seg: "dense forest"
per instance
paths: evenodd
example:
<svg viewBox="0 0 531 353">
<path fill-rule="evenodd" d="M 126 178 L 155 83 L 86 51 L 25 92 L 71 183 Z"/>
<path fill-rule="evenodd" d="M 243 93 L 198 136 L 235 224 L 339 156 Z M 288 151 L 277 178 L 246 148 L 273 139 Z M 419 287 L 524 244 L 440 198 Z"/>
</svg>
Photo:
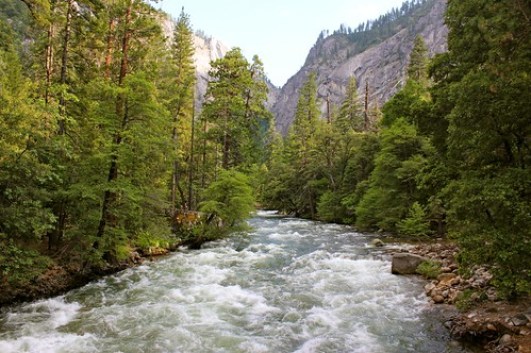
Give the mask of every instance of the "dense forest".
<svg viewBox="0 0 531 353">
<path fill-rule="evenodd" d="M 9 1 L 1 1 L 0 44 L 0 276 L 2 284 L 23 285 L 55 263 L 63 264 L 74 263 L 82 265 L 81 271 L 115 265 L 127 259 L 135 248 L 145 252 L 184 243 L 195 244 L 221 236 L 247 218 L 254 205 L 249 177 L 252 167 L 265 161 L 263 142 L 271 118 L 264 106 L 267 92 L 262 64 L 257 56 L 249 63 L 237 47 L 212 65 L 206 103 L 200 116 L 195 111 L 195 78 L 193 33 L 189 17 L 183 12 L 177 20 L 172 41 L 164 36 L 161 24 L 167 17 L 144 1 Z M 198 221 L 197 208 L 203 212 L 205 220 Z"/>
<path fill-rule="evenodd" d="M 322 117 L 318 107 L 316 74 L 310 74 L 300 93 L 293 126 L 286 138 L 273 131 L 272 115 L 265 107 L 267 96 L 263 65 L 256 55 L 250 63 L 237 47 L 212 64 L 205 103 L 200 112 L 195 109 L 196 90 L 191 19 L 183 12 L 177 20 L 172 41 L 164 36 L 160 23 L 167 17 L 142 0 L 26 0 L 22 1 L 0 0 L 0 282 L 4 285 L 23 286 L 54 264 L 78 263 L 85 270 L 113 265 L 130 257 L 133 251 L 183 244 L 197 245 L 241 228 L 257 202 L 263 207 L 306 218 L 350 224 L 362 231 L 381 231 L 408 237 L 450 237 L 460 245 L 460 262 L 464 271 L 476 265 L 489 265 L 501 294 L 512 298 L 531 293 L 531 157 L 530 144 L 531 80 L 530 3 L 522 0 L 449 0 L 447 15 L 449 51 L 429 60 L 423 39 L 418 37 L 410 57 L 407 83 L 378 113 L 369 112 L 352 77 L 342 105 L 329 107 L 327 116 Z M 386 35 L 387 17 L 344 34 L 352 37 Z M 410 8 L 424 5 L 423 1 L 407 3 L 387 16 L 406 16 Z"/>
</svg>

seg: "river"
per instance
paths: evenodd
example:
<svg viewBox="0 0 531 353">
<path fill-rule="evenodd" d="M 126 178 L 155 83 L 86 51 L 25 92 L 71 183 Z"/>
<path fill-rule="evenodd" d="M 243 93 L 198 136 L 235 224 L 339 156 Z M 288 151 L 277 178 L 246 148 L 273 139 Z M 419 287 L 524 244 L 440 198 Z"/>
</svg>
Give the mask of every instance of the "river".
<svg viewBox="0 0 531 353">
<path fill-rule="evenodd" d="M 168 352 L 201 353 L 241 352 L 258 353 L 272 352 L 323 353 L 327 352 L 392 353 L 412 352 L 423 353 L 467 352 L 463 348 L 453 345 L 437 316 L 433 314 L 422 289 L 424 280 L 414 277 L 391 275 L 389 257 L 380 250 L 369 247 L 371 236 L 357 234 L 349 227 L 274 216 L 271 212 L 260 212 L 249 222 L 254 230 L 249 234 L 210 244 L 197 251 L 183 250 L 162 259 L 107 277 L 61 296 L 5 309 L 0 313 L 0 352 L 65 353 L 157 353 Z"/>
</svg>

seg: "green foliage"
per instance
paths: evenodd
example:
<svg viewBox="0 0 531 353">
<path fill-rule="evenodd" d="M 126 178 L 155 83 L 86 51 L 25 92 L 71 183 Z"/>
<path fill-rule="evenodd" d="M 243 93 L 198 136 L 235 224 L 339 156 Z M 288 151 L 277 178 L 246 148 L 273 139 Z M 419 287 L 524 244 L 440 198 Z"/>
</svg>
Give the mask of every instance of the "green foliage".
<svg viewBox="0 0 531 353">
<path fill-rule="evenodd" d="M 317 86 L 315 73 L 311 73 L 301 89 L 293 126 L 283 142 L 278 135 L 274 142 L 268 168 L 269 172 L 264 188 L 264 202 L 266 206 L 276 208 L 283 212 L 293 214 L 302 217 L 315 218 L 317 213 L 317 204 L 320 197 L 326 191 L 332 159 L 336 147 L 332 137 L 333 132 L 325 122 L 319 119 L 320 114 L 317 104 Z"/>
<path fill-rule="evenodd" d="M 450 235 L 458 241 L 462 250 L 459 259 L 464 266 L 470 267 L 477 264 L 491 264 L 495 283 L 503 295 L 510 297 L 529 294 L 531 290 L 531 275 L 528 265 L 531 261 L 531 213 L 530 198 L 531 174 L 528 169 L 531 162 L 531 151 L 527 142 L 531 133 L 528 116 L 531 109 L 529 90 L 531 83 L 529 54 L 531 50 L 529 19 L 527 15 L 531 10 L 531 3 L 522 2 L 517 6 L 509 2 L 495 2 L 484 0 L 470 1 L 451 1 L 448 6 L 449 44 L 449 53 L 439 60 L 438 73 L 444 73 L 440 77 L 439 94 L 448 96 L 448 102 L 442 101 L 441 111 L 447 112 L 448 128 L 448 162 L 455 172 L 455 180 L 448 184 L 446 191 L 449 201 L 448 217 Z"/>
<path fill-rule="evenodd" d="M 389 38 L 404 29 L 410 26 L 412 19 L 422 17 L 427 15 L 436 1 L 432 0 L 425 0 L 421 1 L 404 1 L 400 7 L 394 8 L 389 12 L 380 16 L 376 19 L 359 24 L 356 28 L 348 28 L 341 24 L 340 29 L 333 32 L 333 36 L 339 36 L 348 38 L 353 44 L 353 50 L 349 53 L 351 57 L 362 52 L 369 48 L 378 44 Z M 317 41 L 316 45 L 320 43 L 324 40 L 324 33 L 322 32 Z"/>
<path fill-rule="evenodd" d="M 208 188 L 204 191 L 203 200 L 199 206 L 200 211 L 206 213 L 209 224 L 213 224 L 218 228 L 231 228 L 237 225 L 249 217 L 254 208 L 254 202 L 253 191 L 249 184 L 249 180 L 247 176 L 234 170 L 223 170 L 219 173 L 218 180 L 210 184 Z"/>
<path fill-rule="evenodd" d="M 531 235 L 530 231 L 531 221 L 531 208 L 529 204 L 529 189 L 531 185 L 529 174 L 525 170 L 513 169 L 488 177 L 483 174 L 469 172 L 460 179 L 449 184 L 447 190 L 450 194 L 449 223 L 451 236 L 457 240 L 463 250 L 460 254 L 459 259 L 464 266 L 470 266 L 487 263 L 493 265 L 492 272 L 495 276 L 495 280 L 498 286 L 507 297 L 529 292 L 531 280 L 531 275 L 528 264 L 531 259 Z"/>
<path fill-rule="evenodd" d="M 341 201 L 341 195 L 337 193 L 330 191 L 326 191 L 320 198 L 317 207 L 317 211 L 320 219 L 327 222 L 335 222 L 340 223 L 344 220 L 345 208 Z"/>
<path fill-rule="evenodd" d="M 133 242 L 133 246 L 140 248 L 144 253 L 149 253 L 151 248 L 168 248 L 171 244 L 171 238 L 168 236 L 157 234 L 155 234 L 145 231 L 138 233 Z"/>
<path fill-rule="evenodd" d="M 417 82 L 423 86 L 426 86 L 428 77 L 427 78 L 428 56 L 428 49 L 423 39 L 419 34 L 415 39 L 413 48 L 410 54 L 410 58 L 407 73 L 409 79 Z"/>
<path fill-rule="evenodd" d="M 411 206 L 419 197 L 416 176 L 420 166 L 425 163 L 425 159 L 429 151 L 429 142 L 424 138 L 418 135 L 417 131 L 413 125 L 409 124 L 403 119 L 398 119 L 391 127 L 382 132 L 381 149 L 376 156 L 374 169 L 369 179 L 369 188 L 356 208 L 356 225 L 362 229 L 371 230 L 381 229 L 387 231 L 396 231 L 397 224 L 406 217 Z"/>
<path fill-rule="evenodd" d="M 206 101 L 202 113 L 203 125 L 204 153 L 211 152 L 210 166 L 206 165 L 206 157 L 203 161 L 204 172 L 218 169 L 218 157 L 214 151 L 221 150 L 221 168 L 226 169 L 242 166 L 248 166 L 264 162 L 264 147 L 271 115 L 265 107 L 268 89 L 265 80 L 263 65 L 256 55 L 251 65 L 238 48 L 233 48 L 222 58 L 212 62 L 209 74 L 213 79 L 209 83 L 206 95 Z M 209 151 L 205 151 L 207 147 L 211 147 Z"/>
<path fill-rule="evenodd" d="M 419 264 L 419 265 L 416 270 L 417 273 L 429 279 L 436 279 L 441 273 L 441 264 L 439 261 L 433 260 L 426 260 Z"/>
<path fill-rule="evenodd" d="M 426 218 L 426 213 L 423 208 L 418 202 L 414 202 L 409 211 L 408 217 L 398 222 L 397 227 L 398 232 L 402 235 L 413 236 L 425 236 L 430 234 L 431 232 L 429 223 Z"/>
<path fill-rule="evenodd" d="M 50 258 L 41 255 L 37 252 L 32 250 L 26 250 L 17 245 L 11 240 L 5 240 L 6 236 L 0 233 L 0 282 L 6 281 L 12 285 L 23 285 L 41 274 L 50 266 L 52 262 Z"/>
</svg>

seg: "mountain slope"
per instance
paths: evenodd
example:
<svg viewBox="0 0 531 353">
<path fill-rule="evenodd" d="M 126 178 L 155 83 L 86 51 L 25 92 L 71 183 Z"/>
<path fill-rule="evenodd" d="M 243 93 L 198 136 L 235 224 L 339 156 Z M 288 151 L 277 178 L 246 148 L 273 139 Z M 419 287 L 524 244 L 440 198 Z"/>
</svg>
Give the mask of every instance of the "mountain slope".
<svg viewBox="0 0 531 353">
<path fill-rule="evenodd" d="M 272 109 L 276 117 L 276 127 L 282 134 L 286 134 L 293 120 L 298 98 L 298 92 L 310 72 L 315 71 L 317 75 L 319 96 L 323 113 L 326 109 L 326 96 L 332 104 L 339 105 L 344 96 L 349 77 L 354 75 L 358 82 L 359 97 L 364 97 L 365 84 L 368 83 L 370 106 L 382 106 L 401 86 L 404 81 L 409 54 L 416 36 L 420 35 L 425 39 L 430 55 L 446 51 L 447 29 L 444 23 L 444 15 L 446 7 L 446 0 L 427 0 L 403 16 L 395 15 L 396 19 L 385 26 L 392 27 L 391 33 L 370 46 L 363 42 L 363 32 L 354 34 L 343 32 L 337 33 L 325 38 L 321 36 L 309 53 L 304 65 L 282 88 Z"/>
</svg>

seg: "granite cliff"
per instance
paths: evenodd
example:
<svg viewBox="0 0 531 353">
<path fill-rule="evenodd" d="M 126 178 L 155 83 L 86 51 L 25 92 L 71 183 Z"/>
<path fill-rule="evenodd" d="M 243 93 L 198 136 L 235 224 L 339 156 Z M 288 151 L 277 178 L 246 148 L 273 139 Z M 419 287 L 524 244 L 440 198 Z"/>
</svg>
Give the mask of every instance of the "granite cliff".
<svg viewBox="0 0 531 353">
<path fill-rule="evenodd" d="M 374 44 L 364 47 L 360 40 L 363 33 L 353 34 L 346 31 L 340 31 L 328 36 L 321 35 L 309 53 L 304 65 L 282 88 L 275 100 L 272 110 L 276 117 L 276 127 L 282 134 L 286 134 L 293 120 L 298 98 L 298 93 L 310 72 L 315 71 L 317 75 L 319 96 L 323 113 L 326 109 L 326 100 L 328 96 L 332 104 L 339 105 L 344 97 L 347 83 L 350 76 L 354 75 L 358 82 L 360 98 L 364 96 L 366 83 L 368 83 L 370 105 L 381 107 L 388 99 L 394 95 L 404 82 L 408 59 L 416 36 L 421 35 L 424 39 L 431 55 L 445 51 L 447 47 L 447 29 L 444 23 L 446 0 L 425 0 L 404 16 L 397 10 L 388 26 L 393 28 L 384 38 L 379 37 Z"/>
<path fill-rule="evenodd" d="M 197 87 L 196 96 L 196 107 L 200 110 L 203 102 L 209 80 L 209 73 L 211 61 L 222 58 L 231 48 L 221 41 L 213 37 L 206 35 L 199 30 L 194 36 L 194 42 L 195 50 L 194 57 L 196 68 Z M 271 110 L 280 92 L 279 88 L 273 85 L 267 78 L 266 82 L 269 88 L 267 107 Z M 175 22 L 168 17 L 162 20 L 162 26 L 164 33 L 167 38 L 172 38 Z"/>
</svg>

